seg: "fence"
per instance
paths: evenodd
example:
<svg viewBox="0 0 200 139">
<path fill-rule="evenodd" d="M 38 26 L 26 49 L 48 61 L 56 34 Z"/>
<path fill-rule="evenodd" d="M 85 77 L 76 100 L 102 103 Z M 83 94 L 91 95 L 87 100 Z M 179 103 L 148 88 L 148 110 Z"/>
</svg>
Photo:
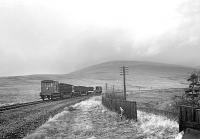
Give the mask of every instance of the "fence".
<svg viewBox="0 0 200 139">
<path fill-rule="evenodd" d="M 102 104 L 112 111 L 114 111 L 120 114 L 121 112 L 120 107 L 124 110 L 123 114 L 126 118 L 131 119 L 137 120 L 137 107 L 136 102 L 127 101 L 118 99 L 105 98 L 107 97 L 103 96 L 102 97 Z"/>
<path fill-rule="evenodd" d="M 186 128 L 190 128 L 198 130 L 200 130 L 200 108 L 196 107 L 188 106 L 180 106 L 179 121 L 179 130 L 180 132 L 186 129 Z"/>
<path fill-rule="evenodd" d="M 110 91 L 105 91 L 107 92 L 103 95 L 107 98 L 114 99 L 118 99 L 125 100 L 125 98 L 123 92 L 119 91 L 112 92 Z"/>
</svg>

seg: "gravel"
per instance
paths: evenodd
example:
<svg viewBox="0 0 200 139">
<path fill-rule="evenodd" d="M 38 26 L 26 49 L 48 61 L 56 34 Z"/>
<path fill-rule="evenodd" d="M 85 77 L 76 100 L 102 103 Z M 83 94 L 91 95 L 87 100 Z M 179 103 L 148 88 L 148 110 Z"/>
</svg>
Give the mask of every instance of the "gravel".
<svg viewBox="0 0 200 139">
<path fill-rule="evenodd" d="M 32 132 L 37 128 L 43 124 L 51 117 L 52 117 L 58 113 L 60 113 L 66 107 L 72 105 L 88 98 L 88 96 L 84 96 L 86 97 L 68 99 L 64 100 L 54 101 L 28 106 L 23 107 L 11 110 L 4 111 L 0 113 L 0 138 L 3 139 L 15 139 L 22 138 L 28 134 Z"/>
</svg>

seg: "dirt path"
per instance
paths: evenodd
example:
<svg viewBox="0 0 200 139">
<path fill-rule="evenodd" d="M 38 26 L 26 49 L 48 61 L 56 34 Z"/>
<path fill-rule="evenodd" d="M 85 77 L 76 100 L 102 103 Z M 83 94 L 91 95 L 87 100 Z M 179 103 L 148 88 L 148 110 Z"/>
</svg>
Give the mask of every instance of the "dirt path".
<svg viewBox="0 0 200 139">
<path fill-rule="evenodd" d="M 152 114 L 146 114 L 148 113 L 138 111 L 138 122 L 130 120 L 123 119 L 122 122 L 119 117 L 115 112 L 111 112 L 101 105 L 101 101 L 100 97 L 94 97 L 90 99 L 76 104 L 69 108 L 67 108 L 61 113 L 57 115 L 42 126 L 38 129 L 32 134 L 25 139 L 45 139 L 43 138 L 57 139 L 55 138 L 64 139 L 97 139 L 124 139 L 128 138 L 133 139 L 166 139 L 173 139 L 177 136 L 178 132 L 178 125 L 175 121 L 171 121 L 164 117 L 156 116 Z"/>
</svg>

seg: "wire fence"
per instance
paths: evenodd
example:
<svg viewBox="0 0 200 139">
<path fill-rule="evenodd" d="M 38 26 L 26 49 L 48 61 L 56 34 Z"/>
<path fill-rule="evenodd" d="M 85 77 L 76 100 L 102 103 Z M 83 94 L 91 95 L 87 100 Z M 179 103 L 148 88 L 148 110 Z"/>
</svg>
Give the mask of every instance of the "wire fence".
<svg viewBox="0 0 200 139">
<path fill-rule="evenodd" d="M 121 104 L 121 101 L 125 101 L 125 100 L 124 93 L 121 86 L 121 88 L 118 88 L 114 85 L 106 84 L 105 88 L 105 92 L 102 97 L 102 101 L 103 105 L 107 107 L 111 110 L 119 112 L 119 107 L 121 107 L 123 105 L 124 107 L 128 107 L 126 106 L 131 104 L 129 104 L 125 105 Z M 173 112 L 162 110 L 152 108 L 142 107 L 138 107 L 136 106 L 136 102 L 134 102 L 136 107 L 132 106 L 134 110 L 133 110 L 135 114 L 137 110 L 137 109 L 141 111 L 148 112 L 146 113 L 151 113 L 157 115 L 161 115 L 166 117 L 172 120 L 179 121 L 179 112 Z M 128 111 L 127 113 L 132 113 Z M 130 101 L 126 101 L 127 102 L 132 102 Z"/>
<path fill-rule="evenodd" d="M 114 92 L 106 91 L 107 92 L 103 95 L 107 98 L 114 99 L 126 100 L 125 99 L 123 92 L 119 91 L 120 92 Z"/>
<path fill-rule="evenodd" d="M 104 96 L 107 98 L 116 99 L 120 99 L 124 100 L 125 98 L 124 93 L 122 88 L 123 87 L 115 84 L 114 85 L 108 84 L 106 84 L 105 86 L 104 93 L 105 91 Z"/>
</svg>

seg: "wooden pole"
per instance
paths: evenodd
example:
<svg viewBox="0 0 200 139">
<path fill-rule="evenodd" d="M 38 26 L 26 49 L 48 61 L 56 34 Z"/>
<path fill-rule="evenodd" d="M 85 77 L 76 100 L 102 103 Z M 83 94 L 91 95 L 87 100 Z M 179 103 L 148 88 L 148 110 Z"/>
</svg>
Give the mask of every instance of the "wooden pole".
<svg viewBox="0 0 200 139">
<path fill-rule="evenodd" d="M 128 67 L 122 66 L 121 69 L 122 70 L 120 75 L 123 75 L 123 79 L 124 93 L 124 98 L 126 101 L 126 72 L 128 69 Z"/>
<path fill-rule="evenodd" d="M 125 66 L 123 66 L 123 78 L 124 90 L 124 98 L 126 101 L 126 78 L 125 73 L 126 75 Z"/>
</svg>

